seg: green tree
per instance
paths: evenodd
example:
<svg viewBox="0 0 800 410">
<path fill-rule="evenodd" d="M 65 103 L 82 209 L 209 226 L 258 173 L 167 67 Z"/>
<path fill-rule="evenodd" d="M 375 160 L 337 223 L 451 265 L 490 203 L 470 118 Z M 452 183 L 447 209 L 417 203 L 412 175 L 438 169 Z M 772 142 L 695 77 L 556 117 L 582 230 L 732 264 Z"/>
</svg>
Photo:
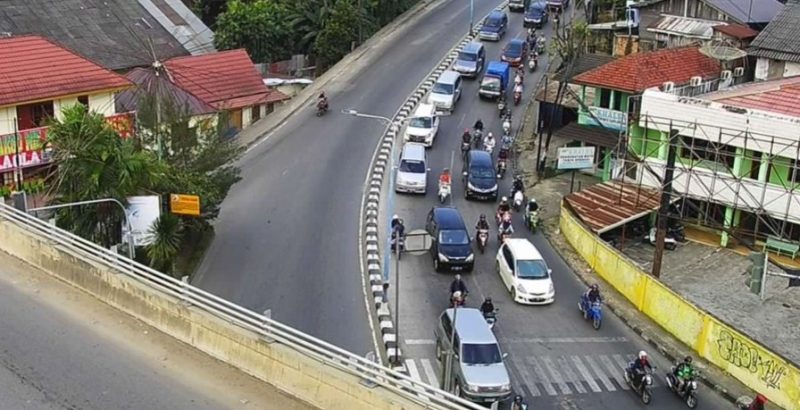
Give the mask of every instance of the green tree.
<svg viewBox="0 0 800 410">
<path fill-rule="evenodd" d="M 351 51 L 351 46 L 358 38 L 359 13 L 357 7 L 353 4 L 353 0 L 336 0 L 330 12 L 330 15 L 316 39 L 314 48 L 317 59 L 317 67 L 320 69 L 327 69 Z"/>
<path fill-rule="evenodd" d="M 165 181 L 167 170 L 164 164 L 158 162 L 151 152 L 138 150 L 130 139 L 123 139 L 108 125 L 102 114 L 87 111 L 83 105 L 77 104 L 63 109 L 63 119 L 51 121 L 48 135 L 49 143 L 53 148 L 53 160 L 58 168 L 51 177 L 50 193 L 57 203 L 68 203 L 107 198 L 113 198 L 126 205 L 129 196 L 152 192 L 152 189 Z M 120 242 L 123 217 L 118 205 L 104 204 L 63 208 L 58 211 L 58 225 L 106 247 Z"/>
<path fill-rule="evenodd" d="M 226 6 L 226 10 L 217 17 L 215 34 L 214 39 L 216 47 L 221 50 L 241 48 L 246 48 L 252 59 L 258 63 L 264 63 L 278 61 L 289 58 L 292 50 L 292 34 L 289 20 L 291 16 L 289 10 L 281 1 L 257 0 L 250 2 L 245 2 L 241 0 L 230 0 Z"/>
<path fill-rule="evenodd" d="M 181 247 L 181 242 L 183 235 L 183 227 L 182 220 L 178 217 L 170 213 L 164 213 L 155 221 L 149 232 L 152 242 L 146 247 L 147 255 L 150 261 L 150 266 L 164 273 L 171 273 L 174 269 L 174 263 Z"/>
</svg>

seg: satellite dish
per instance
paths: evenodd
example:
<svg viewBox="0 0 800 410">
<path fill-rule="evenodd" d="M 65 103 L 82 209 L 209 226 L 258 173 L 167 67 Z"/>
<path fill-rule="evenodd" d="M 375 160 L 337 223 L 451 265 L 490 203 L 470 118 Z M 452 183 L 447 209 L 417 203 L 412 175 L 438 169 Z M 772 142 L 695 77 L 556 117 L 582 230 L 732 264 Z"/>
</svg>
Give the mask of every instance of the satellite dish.
<svg viewBox="0 0 800 410">
<path fill-rule="evenodd" d="M 707 41 L 699 50 L 702 54 L 720 61 L 730 61 L 739 59 L 747 56 L 746 52 L 738 48 L 726 39 L 714 39 L 713 40 Z"/>
</svg>

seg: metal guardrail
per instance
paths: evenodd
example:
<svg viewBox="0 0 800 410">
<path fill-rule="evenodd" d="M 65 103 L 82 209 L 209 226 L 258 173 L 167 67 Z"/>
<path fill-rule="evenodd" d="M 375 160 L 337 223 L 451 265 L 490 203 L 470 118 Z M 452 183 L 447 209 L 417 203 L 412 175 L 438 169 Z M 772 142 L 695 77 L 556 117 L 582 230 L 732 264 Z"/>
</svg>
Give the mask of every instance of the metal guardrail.
<svg viewBox="0 0 800 410">
<path fill-rule="evenodd" d="M 195 307 L 233 324 L 243 330 L 256 333 L 266 339 L 280 343 L 327 365 L 380 386 L 418 404 L 423 408 L 448 410 L 453 409 L 483 409 L 480 406 L 439 389 L 417 381 L 408 376 L 383 366 L 240 306 L 111 251 L 87 240 L 0 202 L 0 220 L 5 220 L 68 249 L 82 260 L 104 266 L 115 272 L 121 273 L 139 282 L 190 304 Z"/>
</svg>

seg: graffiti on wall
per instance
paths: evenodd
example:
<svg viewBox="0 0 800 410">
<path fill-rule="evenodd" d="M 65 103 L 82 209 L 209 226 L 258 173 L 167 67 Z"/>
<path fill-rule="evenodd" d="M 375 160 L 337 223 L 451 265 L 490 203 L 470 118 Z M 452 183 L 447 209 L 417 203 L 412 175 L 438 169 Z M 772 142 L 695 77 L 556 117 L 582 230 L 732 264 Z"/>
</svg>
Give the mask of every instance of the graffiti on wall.
<svg viewBox="0 0 800 410">
<path fill-rule="evenodd" d="M 722 329 L 716 342 L 721 358 L 734 365 L 756 375 L 771 388 L 780 389 L 781 380 L 787 371 L 786 367 L 781 363 L 770 357 L 761 353 L 760 349 L 732 333 L 724 329 Z"/>
</svg>

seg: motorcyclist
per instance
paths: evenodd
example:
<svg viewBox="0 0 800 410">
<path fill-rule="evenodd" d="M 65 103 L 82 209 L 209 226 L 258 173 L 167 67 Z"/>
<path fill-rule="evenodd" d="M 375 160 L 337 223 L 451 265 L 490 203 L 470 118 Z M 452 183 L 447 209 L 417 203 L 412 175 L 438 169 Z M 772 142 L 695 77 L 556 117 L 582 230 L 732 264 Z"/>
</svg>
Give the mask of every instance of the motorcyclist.
<svg viewBox="0 0 800 410">
<path fill-rule="evenodd" d="M 473 128 L 477 131 L 479 131 L 477 130 L 483 131 L 484 127 L 484 125 L 481 119 L 479 118 L 475 123 Z"/>
<path fill-rule="evenodd" d="M 763 410 L 765 409 L 765 405 L 768 401 L 766 397 L 760 394 L 758 394 L 753 400 L 747 408 L 747 410 Z"/>
<path fill-rule="evenodd" d="M 484 146 L 485 147 L 487 151 L 492 152 L 496 144 L 496 140 L 491 132 L 489 132 L 485 138 L 483 142 Z"/>
<path fill-rule="evenodd" d="M 599 286 L 599 285 L 593 283 L 585 293 L 586 300 L 590 303 L 599 302 L 602 300 L 600 293 Z"/>
<path fill-rule="evenodd" d="M 678 390 L 681 394 L 686 386 L 686 382 L 692 380 L 695 376 L 695 370 L 692 364 L 692 359 L 690 356 L 686 356 L 682 362 L 676 366 L 673 373 L 678 381 Z"/>
<path fill-rule="evenodd" d="M 318 107 L 323 108 L 321 109 L 327 110 L 328 108 L 328 101 L 324 91 L 323 91 L 319 94 L 318 99 Z"/>
<path fill-rule="evenodd" d="M 653 371 L 653 368 L 649 362 L 647 354 L 645 351 L 640 351 L 636 360 L 631 363 L 630 369 L 633 375 L 634 386 L 639 386 L 647 370 Z"/>
<path fill-rule="evenodd" d="M 513 142 L 513 140 L 509 134 L 504 134 L 501 139 L 501 149 L 507 150 L 510 149 L 511 145 Z"/>
<path fill-rule="evenodd" d="M 481 311 L 485 318 L 488 315 L 493 314 L 495 310 L 491 297 L 486 297 L 480 308 Z"/>
<path fill-rule="evenodd" d="M 507 212 L 510 212 L 511 207 L 508 201 L 508 198 L 504 196 L 503 198 L 502 196 L 500 203 L 498 204 L 497 211 L 498 221 L 501 216 Z"/>
<path fill-rule="evenodd" d="M 404 234 L 404 229 L 405 229 L 403 220 L 397 215 L 395 215 L 397 214 L 393 215 L 391 223 L 392 235 L 398 234 L 402 237 Z"/>
<path fill-rule="evenodd" d="M 464 133 L 462 135 L 462 142 L 467 144 L 471 142 L 471 139 L 472 137 L 469 129 L 465 129 Z"/>
<path fill-rule="evenodd" d="M 517 175 L 514 179 L 512 186 L 512 196 L 518 191 L 523 191 L 524 193 L 524 184 L 522 180 L 521 176 Z"/>
<path fill-rule="evenodd" d="M 511 410 L 524 410 L 528 407 L 527 406 L 524 402 L 522 396 L 518 395 L 517 394 L 514 398 L 511 408 Z"/>
<path fill-rule="evenodd" d="M 454 279 L 450 285 L 450 294 L 452 295 L 456 292 L 461 292 L 462 296 L 464 297 L 468 294 L 468 290 L 466 284 L 461 278 L 460 274 L 456 274 Z"/>
<path fill-rule="evenodd" d="M 515 94 L 519 94 L 521 99 L 521 97 L 523 92 L 523 87 L 521 83 L 519 83 L 515 85 L 514 92 Z"/>
<path fill-rule="evenodd" d="M 504 162 L 508 160 L 508 151 L 509 151 L 507 147 L 501 146 L 501 148 L 498 153 L 498 163 L 502 161 L 503 162 Z"/>
<path fill-rule="evenodd" d="M 498 229 L 498 238 L 501 239 L 504 233 L 509 236 L 513 234 L 514 230 L 512 225 L 511 218 L 509 214 L 505 214 L 502 219 L 502 221 Z"/>
<path fill-rule="evenodd" d="M 440 186 L 443 185 L 451 185 L 451 174 L 449 168 L 444 168 L 439 178 L 439 182 Z"/>
<path fill-rule="evenodd" d="M 490 228 L 485 214 L 481 214 L 478 221 L 477 222 L 475 227 L 477 231 L 483 230 L 487 230 L 487 232 Z"/>
</svg>

